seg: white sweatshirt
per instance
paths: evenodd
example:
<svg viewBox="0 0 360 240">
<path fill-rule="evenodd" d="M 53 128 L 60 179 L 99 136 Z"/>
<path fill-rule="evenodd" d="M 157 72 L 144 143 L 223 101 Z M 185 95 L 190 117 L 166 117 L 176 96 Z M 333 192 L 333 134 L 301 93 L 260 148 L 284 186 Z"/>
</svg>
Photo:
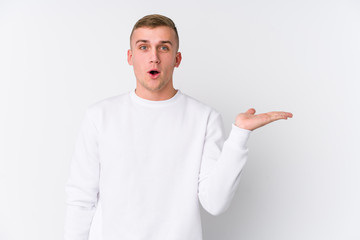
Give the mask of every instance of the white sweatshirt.
<svg viewBox="0 0 360 240">
<path fill-rule="evenodd" d="M 99 101 L 87 107 L 78 136 L 70 170 L 70 175 L 66 186 L 67 200 L 67 212 L 65 222 L 65 240 L 87 240 L 92 220 L 99 200 L 101 203 L 102 215 L 102 240 L 202 240 L 202 233 L 199 202 L 206 211 L 213 215 L 218 215 L 227 210 L 236 191 L 242 169 L 247 159 L 246 143 L 251 131 L 239 128 L 233 124 L 230 134 L 226 141 L 221 115 L 210 107 L 183 93 L 179 90 L 171 99 L 160 101 L 152 101 L 136 96 L 135 90 Z"/>
</svg>

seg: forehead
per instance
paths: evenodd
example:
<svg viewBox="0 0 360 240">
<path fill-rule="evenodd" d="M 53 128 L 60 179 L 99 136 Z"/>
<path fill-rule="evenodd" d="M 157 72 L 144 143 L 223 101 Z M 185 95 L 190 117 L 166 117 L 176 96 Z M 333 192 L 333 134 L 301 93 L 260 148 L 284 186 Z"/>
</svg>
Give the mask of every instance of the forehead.
<svg viewBox="0 0 360 240">
<path fill-rule="evenodd" d="M 133 32 L 131 40 L 131 44 L 135 43 L 139 40 L 146 40 L 150 42 L 170 41 L 174 43 L 176 38 L 175 31 L 169 27 L 165 26 L 161 26 L 153 28 L 143 27 L 142 27 L 135 29 Z"/>
</svg>

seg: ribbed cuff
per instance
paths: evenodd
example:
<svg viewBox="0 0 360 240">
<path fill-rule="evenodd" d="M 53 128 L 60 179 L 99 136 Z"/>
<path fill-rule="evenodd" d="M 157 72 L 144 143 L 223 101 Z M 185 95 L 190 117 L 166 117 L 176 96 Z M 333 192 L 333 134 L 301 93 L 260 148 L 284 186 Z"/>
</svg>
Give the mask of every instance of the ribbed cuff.
<svg viewBox="0 0 360 240">
<path fill-rule="evenodd" d="M 246 144 L 251 132 L 253 131 L 249 130 L 238 127 L 233 123 L 232 124 L 232 128 L 229 135 L 228 140 L 229 144 L 230 142 L 232 146 L 239 148 L 246 148 Z"/>
</svg>

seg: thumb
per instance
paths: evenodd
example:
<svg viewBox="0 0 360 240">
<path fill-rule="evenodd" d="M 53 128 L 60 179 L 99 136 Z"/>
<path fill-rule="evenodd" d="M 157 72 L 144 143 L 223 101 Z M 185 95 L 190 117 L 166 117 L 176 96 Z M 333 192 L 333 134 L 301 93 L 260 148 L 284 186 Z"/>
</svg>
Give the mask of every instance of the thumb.
<svg viewBox="0 0 360 240">
<path fill-rule="evenodd" d="M 253 108 L 251 108 L 247 110 L 246 113 L 253 115 L 255 114 L 256 110 Z"/>
</svg>

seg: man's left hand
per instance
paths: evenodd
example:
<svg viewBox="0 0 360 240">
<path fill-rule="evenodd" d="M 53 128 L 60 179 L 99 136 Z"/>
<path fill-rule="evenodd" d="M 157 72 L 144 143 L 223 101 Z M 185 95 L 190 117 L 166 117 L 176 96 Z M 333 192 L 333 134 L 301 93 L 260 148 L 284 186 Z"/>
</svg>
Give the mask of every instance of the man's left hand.
<svg viewBox="0 0 360 240">
<path fill-rule="evenodd" d="M 265 113 L 255 115 L 256 110 L 253 108 L 251 108 L 244 113 L 242 113 L 238 114 L 236 118 L 235 125 L 238 127 L 249 130 L 254 130 L 267 124 L 277 120 L 291 118 L 293 117 L 293 114 L 289 112 L 284 112 L 276 111 Z"/>
</svg>

